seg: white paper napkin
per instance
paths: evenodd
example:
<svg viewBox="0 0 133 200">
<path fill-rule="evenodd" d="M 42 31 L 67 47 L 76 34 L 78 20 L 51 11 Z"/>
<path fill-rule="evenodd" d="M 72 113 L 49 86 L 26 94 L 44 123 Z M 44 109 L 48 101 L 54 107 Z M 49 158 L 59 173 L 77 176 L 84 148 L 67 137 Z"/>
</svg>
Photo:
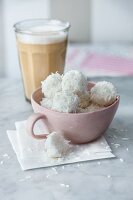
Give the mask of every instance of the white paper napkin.
<svg viewBox="0 0 133 200">
<path fill-rule="evenodd" d="M 26 121 L 15 122 L 16 130 L 8 130 L 7 133 L 9 139 L 13 148 L 13 149 L 17 156 L 17 158 L 21 166 L 22 170 L 25 170 L 37 168 L 54 166 L 59 165 L 72 163 L 91 160 L 110 158 L 115 157 L 112 153 L 111 150 L 104 137 L 102 137 L 99 139 L 93 142 L 87 144 L 77 145 L 72 145 L 71 151 L 64 157 L 62 158 L 57 159 L 53 159 L 48 157 L 44 147 L 45 140 L 37 140 L 31 137 L 26 131 Z M 44 129 L 43 125 L 39 122 L 38 122 L 35 127 L 35 132 L 40 132 L 44 131 Z"/>
</svg>

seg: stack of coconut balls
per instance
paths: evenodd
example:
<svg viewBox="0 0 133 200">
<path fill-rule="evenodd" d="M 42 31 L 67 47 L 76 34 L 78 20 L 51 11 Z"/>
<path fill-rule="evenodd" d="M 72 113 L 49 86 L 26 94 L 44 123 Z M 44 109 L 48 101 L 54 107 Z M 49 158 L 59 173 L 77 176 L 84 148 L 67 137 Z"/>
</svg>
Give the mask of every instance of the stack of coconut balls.
<svg viewBox="0 0 133 200">
<path fill-rule="evenodd" d="M 66 113 L 74 113 L 91 112 L 99 110 L 110 105 L 115 101 L 117 97 L 117 93 L 116 89 L 112 83 L 104 81 L 97 82 L 88 92 L 88 82 L 86 76 L 80 72 L 76 70 L 71 70 L 64 74 L 65 75 L 61 75 L 58 73 L 52 74 L 47 77 L 43 82 L 42 80 L 42 92 L 44 95 L 44 97 L 41 102 L 40 102 L 43 107 L 53 110 Z"/>
</svg>

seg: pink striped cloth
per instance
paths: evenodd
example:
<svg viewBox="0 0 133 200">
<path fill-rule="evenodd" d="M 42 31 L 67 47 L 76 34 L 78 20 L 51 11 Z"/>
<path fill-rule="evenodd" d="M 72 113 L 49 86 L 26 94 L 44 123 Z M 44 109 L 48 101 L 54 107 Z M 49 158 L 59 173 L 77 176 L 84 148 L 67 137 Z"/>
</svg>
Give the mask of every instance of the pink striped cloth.
<svg viewBox="0 0 133 200">
<path fill-rule="evenodd" d="M 69 71 L 72 65 L 72 68 L 78 68 L 78 70 L 80 70 L 88 74 L 96 76 L 102 75 L 117 76 L 133 76 L 133 59 L 126 58 L 113 56 L 109 55 L 104 55 L 92 53 L 93 54 L 87 53 L 82 54 L 80 50 L 80 55 L 78 51 L 79 50 L 74 49 L 68 56 L 67 60 L 67 64 L 69 67 Z"/>
</svg>

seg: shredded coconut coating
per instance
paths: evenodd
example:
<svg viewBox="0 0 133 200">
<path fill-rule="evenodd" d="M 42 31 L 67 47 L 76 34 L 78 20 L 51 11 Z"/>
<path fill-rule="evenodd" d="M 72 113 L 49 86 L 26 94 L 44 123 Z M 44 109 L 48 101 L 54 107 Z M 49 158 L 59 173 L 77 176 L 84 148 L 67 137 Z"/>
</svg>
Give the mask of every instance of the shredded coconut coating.
<svg viewBox="0 0 133 200">
<path fill-rule="evenodd" d="M 91 103 L 88 107 L 84 108 L 78 107 L 77 112 L 82 113 L 88 112 L 92 112 L 97 111 L 102 109 L 103 107 L 100 106 L 96 104 Z"/>
<path fill-rule="evenodd" d="M 116 89 L 112 83 L 104 81 L 100 81 L 102 82 L 97 82 L 93 88 L 92 86 L 91 93 L 91 98 L 92 102 L 93 102 L 101 106 L 108 106 L 112 104 L 116 99 L 117 97 L 117 93 Z"/>
<path fill-rule="evenodd" d="M 86 93 L 79 96 L 80 100 L 79 105 L 79 107 L 84 109 L 85 108 L 89 106 L 90 104 L 90 92 L 86 92 Z"/>
<path fill-rule="evenodd" d="M 52 74 L 48 76 L 45 80 L 41 82 L 42 84 L 42 93 L 43 93 L 45 97 L 49 98 L 53 98 L 56 92 L 61 91 L 62 87 L 61 85 L 62 81 L 62 76 L 58 73 L 53 74 L 52 72 Z"/>
<path fill-rule="evenodd" d="M 52 108 L 53 100 L 54 99 L 47 98 L 43 98 L 41 102 L 40 101 L 41 106 L 42 106 L 46 108 L 51 109 Z"/>
<path fill-rule="evenodd" d="M 63 91 L 56 93 L 53 99 L 53 103 L 52 110 L 53 110 L 61 112 L 71 113 L 72 112 L 76 112 L 79 102 L 79 97 L 76 95 L 68 91 Z"/>
<path fill-rule="evenodd" d="M 69 141 L 64 138 L 62 134 L 63 133 L 53 132 L 51 133 L 47 136 L 47 138 L 45 142 L 45 147 L 48 157 L 55 158 L 59 158 L 65 155 L 69 149 L 70 148 Z"/>
<path fill-rule="evenodd" d="M 65 91 L 70 91 L 77 94 L 80 94 L 86 91 L 87 89 L 87 83 L 88 85 L 87 79 L 82 73 L 76 70 L 70 70 L 72 71 L 68 71 L 63 77 L 62 82 L 62 90 Z"/>
</svg>

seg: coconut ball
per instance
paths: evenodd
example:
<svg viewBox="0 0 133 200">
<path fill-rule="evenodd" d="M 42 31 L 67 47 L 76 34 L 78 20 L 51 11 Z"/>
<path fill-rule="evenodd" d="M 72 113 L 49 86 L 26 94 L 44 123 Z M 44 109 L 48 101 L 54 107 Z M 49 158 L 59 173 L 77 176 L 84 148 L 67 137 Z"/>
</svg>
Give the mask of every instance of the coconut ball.
<svg viewBox="0 0 133 200">
<path fill-rule="evenodd" d="M 115 101 L 117 96 L 117 92 L 116 89 L 112 83 L 104 81 L 100 81 L 102 82 L 97 82 L 93 88 L 92 86 L 91 93 L 91 98 L 92 102 L 93 102 L 101 106 L 106 106 L 110 105 Z"/>
<path fill-rule="evenodd" d="M 52 108 L 53 100 L 49 98 L 43 98 L 41 102 L 40 101 L 41 106 L 45 107 L 46 108 L 51 109 Z"/>
<path fill-rule="evenodd" d="M 90 104 L 90 92 L 86 92 L 86 93 L 79 96 L 80 100 L 79 105 L 79 107 L 84 109 L 85 108 L 89 106 Z"/>
<path fill-rule="evenodd" d="M 78 107 L 78 110 L 77 110 L 79 113 L 92 112 L 101 110 L 103 107 L 99 105 L 91 103 L 88 107 L 84 108 Z"/>
<path fill-rule="evenodd" d="M 61 112 L 71 113 L 72 112 L 76 112 L 79 102 L 79 97 L 76 95 L 68 91 L 63 91 L 56 93 L 53 99 L 52 111 L 53 110 Z"/>
<path fill-rule="evenodd" d="M 70 70 L 72 71 L 68 71 L 63 77 L 62 82 L 62 90 L 65 91 L 70 91 L 76 94 L 80 94 L 86 91 L 87 89 L 87 85 L 88 83 L 86 77 L 80 72 L 76 70 Z"/>
<path fill-rule="evenodd" d="M 50 133 L 47 137 L 47 138 L 45 142 L 45 147 L 48 157 L 55 158 L 59 158 L 66 154 L 69 148 L 70 148 L 69 141 L 65 139 L 63 135 L 61 133 L 55 132 Z"/>
<path fill-rule="evenodd" d="M 52 72 L 52 74 L 48 76 L 45 80 L 41 82 L 42 86 L 42 93 L 44 93 L 44 96 L 48 98 L 53 98 L 53 96 L 54 96 L 56 92 L 61 91 L 62 87 L 61 85 L 62 81 L 62 76 L 58 73 L 53 74 Z"/>
</svg>

